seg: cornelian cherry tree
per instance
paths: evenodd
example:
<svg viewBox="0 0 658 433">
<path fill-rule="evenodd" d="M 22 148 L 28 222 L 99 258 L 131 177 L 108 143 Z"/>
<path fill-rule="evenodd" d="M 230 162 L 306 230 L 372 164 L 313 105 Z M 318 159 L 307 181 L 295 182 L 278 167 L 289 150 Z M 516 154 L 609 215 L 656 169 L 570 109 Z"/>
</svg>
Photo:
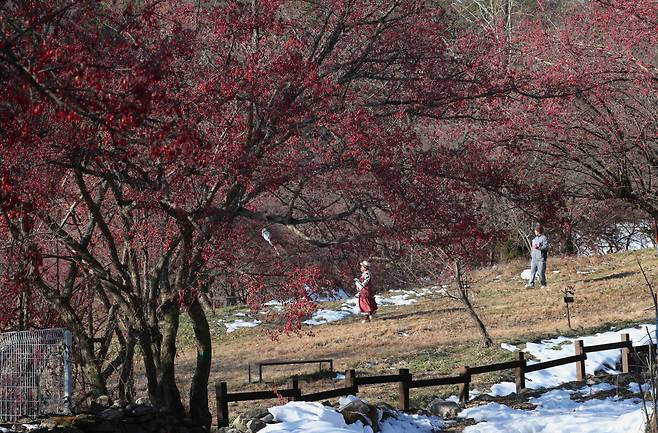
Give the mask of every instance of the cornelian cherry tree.
<svg viewBox="0 0 658 433">
<path fill-rule="evenodd" d="M 466 229 L 481 223 L 475 192 L 485 189 L 525 198 L 531 192 L 512 176 L 518 155 L 503 154 L 495 142 L 482 142 L 466 134 L 470 124 L 498 109 L 495 97 L 506 84 L 498 73 L 501 61 L 485 38 L 455 34 L 441 9 L 420 1 L 355 1 L 289 2 L 273 0 L 215 5 L 204 2 L 152 1 L 138 7 L 107 2 L 5 2 L 0 8 L 0 160 L 3 261 L 11 280 L 38 294 L 74 334 L 91 395 L 107 394 L 111 378 L 118 376 L 120 397 L 129 397 L 134 352 L 138 347 L 151 399 L 166 412 L 185 413 L 175 375 L 176 337 L 181 314 L 188 314 L 196 335 L 197 359 L 189 397 L 189 415 L 209 426 L 208 385 L 212 348 L 207 319 L 197 295 L 210 276 L 249 286 L 255 294 L 269 287 L 290 300 L 287 316 L 292 323 L 312 309 L 305 289 L 320 277 L 316 266 L 280 262 L 259 240 L 258 226 L 278 226 L 310 247 L 332 247 L 384 235 L 451 244 L 475 232 Z M 247 261 L 264 272 L 246 274 L 239 263 Z M 114 359 L 107 354 L 112 340 L 121 348 Z M 442 120 L 467 123 L 452 129 L 442 125 Z"/>
<path fill-rule="evenodd" d="M 513 78 L 515 92 L 506 105 L 510 118 L 516 119 L 511 134 L 515 136 L 513 145 L 529 155 L 528 170 L 561 173 L 568 185 L 571 196 L 608 203 L 618 199 L 649 215 L 654 219 L 658 218 L 658 199 L 656 193 L 658 150 L 657 108 L 658 82 L 658 62 L 655 51 L 658 40 L 658 5 L 652 1 L 619 1 L 595 0 L 582 5 L 575 4 L 565 10 L 562 16 L 552 20 L 541 14 L 521 27 L 515 37 Z"/>
</svg>

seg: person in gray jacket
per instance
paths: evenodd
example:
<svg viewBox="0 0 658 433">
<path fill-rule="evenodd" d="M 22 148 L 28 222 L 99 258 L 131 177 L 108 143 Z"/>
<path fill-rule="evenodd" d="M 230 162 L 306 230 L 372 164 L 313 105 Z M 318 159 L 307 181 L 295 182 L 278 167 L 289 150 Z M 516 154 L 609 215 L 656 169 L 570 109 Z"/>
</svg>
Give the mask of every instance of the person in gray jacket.
<svg viewBox="0 0 658 433">
<path fill-rule="evenodd" d="M 531 275 L 526 288 L 533 288 L 536 275 L 538 273 L 539 275 L 541 287 L 543 289 L 547 288 L 546 275 L 546 265 L 549 246 L 549 241 L 547 237 L 544 233 L 543 226 L 539 224 L 534 229 L 535 238 L 532 240 L 531 251 Z"/>
</svg>

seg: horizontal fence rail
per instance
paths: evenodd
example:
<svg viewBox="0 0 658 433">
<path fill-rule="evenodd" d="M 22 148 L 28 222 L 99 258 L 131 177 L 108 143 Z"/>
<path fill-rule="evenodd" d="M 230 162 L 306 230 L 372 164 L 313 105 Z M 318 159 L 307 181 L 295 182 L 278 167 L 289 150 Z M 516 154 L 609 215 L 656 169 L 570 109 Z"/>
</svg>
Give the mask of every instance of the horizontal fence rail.
<svg viewBox="0 0 658 433">
<path fill-rule="evenodd" d="M 621 334 L 621 342 L 616 342 L 587 346 L 580 340 L 574 340 L 574 355 L 531 364 L 525 358 L 524 352 L 517 352 L 518 360 L 510 361 L 475 367 L 464 366 L 459 369 L 457 376 L 414 379 L 408 369 L 399 369 L 398 374 L 357 377 L 355 370 L 346 370 L 344 387 L 304 395 L 298 385 L 298 379 L 292 379 L 288 384 L 288 388 L 275 390 L 228 393 L 226 382 L 216 382 L 216 389 L 218 416 L 218 427 L 228 427 L 229 416 L 228 403 L 233 402 L 252 400 L 280 399 L 286 398 L 290 401 L 319 401 L 349 395 L 356 395 L 359 391 L 359 386 L 397 383 L 399 390 L 399 406 L 401 410 L 409 410 L 409 399 L 410 389 L 452 385 L 459 385 L 459 398 L 461 403 L 469 400 L 469 388 L 472 376 L 482 374 L 514 369 L 516 389 L 517 393 L 525 388 L 525 374 L 568 364 L 575 364 L 577 381 L 585 381 L 585 362 L 588 353 L 619 349 L 622 351 L 621 373 L 630 373 L 631 359 L 646 354 L 656 354 L 657 345 L 633 346 L 628 334 Z"/>
<path fill-rule="evenodd" d="M 510 361 L 506 362 L 488 365 L 476 367 L 473 367 L 469 369 L 470 374 L 479 374 L 500 371 L 504 370 L 513 369 L 521 366 L 521 361 Z"/>
<path fill-rule="evenodd" d="M 527 365 L 524 369 L 524 373 L 532 372 L 552 368 L 558 366 L 574 363 L 586 360 L 586 353 L 577 355 L 561 358 L 551 360 Z"/>
<path fill-rule="evenodd" d="M 321 372 L 323 363 L 329 363 L 329 371 L 333 372 L 333 359 L 327 358 L 324 359 L 302 360 L 290 360 L 268 361 L 263 361 L 255 365 L 258 367 L 259 377 L 259 382 L 263 382 L 263 368 L 266 366 L 297 365 L 302 364 L 318 364 Z M 253 382 L 252 381 L 251 374 L 251 364 L 248 365 L 248 373 L 249 383 Z"/>
<path fill-rule="evenodd" d="M 348 395 L 353 395 L 358 392 L 358 388 L 353 386 L 349 387 L 340 388 L 314 393 L 304 395 L 299 398 L 300 401 L 317 401 L 340 397 Z"/>
<path fill-rule="evenodd" d="M 584 347 L 585 353 L 597 352 L 616 349 L 631 348 L 633 344 L 629 341 L 621 341 L 623 342 L 610 343 L 588 346 Z"/>
<path fill-rule="evenodd" d="M 391 383 L 397 383 L 403 380 L 402 375 L 382 375 L 378 376 L 357 377 L 355 380 L 357 385 L 373 385 Z"/>
<path fill-rule="evenodd" d="M 465 380 L 463 376 L 456 376 L 454 377 L 450 377 L 432 378 L 426 379 L 412 380 L 411 384 L 411 388 L 418 388 L 438 386 L 451 385 L 462 384 Z"/>
</svg>

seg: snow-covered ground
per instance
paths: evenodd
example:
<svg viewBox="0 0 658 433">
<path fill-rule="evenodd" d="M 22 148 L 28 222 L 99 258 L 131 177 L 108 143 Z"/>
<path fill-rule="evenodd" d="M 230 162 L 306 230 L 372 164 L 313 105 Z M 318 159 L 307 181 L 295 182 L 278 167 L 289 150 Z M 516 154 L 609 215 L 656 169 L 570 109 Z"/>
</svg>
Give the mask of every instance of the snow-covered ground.
<svg viewBox="0 0 658 433">
<path fill-rule="evenodd" d="M 344 300 L 339 310 L 324 308 L 319 308 L 310 318 L 303 322 L 305 325 L 315 326 L 338 321 L 351 317 L 359 315 L 358 297 L 349 297 L 345 291 L 341 289 L 332 295 L 318 296 L 314 295 L 310 296 L 314 301 L 320 304 L 333 301 Z M 385 295 L 375 295 L 376 301 L 380 308 L 384 308 L 392 306 L 402 306 L 411 305 L 417 303 L 419 299 L 430 295 L 445 293 L 446 287 L 433 286 L 416 290 L 391 290 Z M 261 321 L 255 320 L 238 319 L 234 321 L 220 321 L 226 326 L 228 334 L 240 328 L 250 327 L 255 327 L 261 324 Z M 284 307 L 280 302 L 275 300 L 265 303 L 265 306 L 274 311 L 283 311 Z M 238 312 L 234 316 L 243 317 L 247 317 L 246 312 Z M 263 315 L 267 312 L 261 312 Z"/>
<path fill-rule="evenodd" d="M 575 391 L 562 389 L 549 391 L 536 398 L 531 398 L 528 402 L 538 406 L 533 410 L 514 409 L 498 403 L 492 403 L 464 410 L 459 416 L 473 418 L 479 423 L 465 428 L 464 433 L 591 433 L 644 433 L 644 415 L 642 411 L 642 402 L 640 398 L 622 399 L 616 396 L 580 402 L 571 398 L 574 394 L 585 395 L 615 389 L 611 384 L 603 383 L 590 387 L 585 387 Z M 655 325 L 642 325 L 637 327 L 599 333 L 594 335 L 573 338 L 561 337 L 543 340 L 538 343 L 527 342 L 523 351 L 531 355 L 540 362 L 574 355 L 573 341 L 581 338 L 586 346 L 620 341 L 621 334 L 629 334 L 634 345 L 649 344 L 650 337 L 655 340 Z M 553 387 L 577 379 L 573 363 L 526 374 L 526 387 L 534 389 Z M 605 372 L 611 374 L 619 373 L 618 367 L 621 357 L 621 349 L 589 353 L 585 362 L 586 373 Z M 504 396 L 515 392 L 514 382 L 502 382 L 491 387 L 489 395 Z M 628 387 L 631 392 L 640 393 L 640 385 L 632 382 Z M 513 351 L 522 350 L 509 344 L 500 344 L 503 349 Z"/>
<path fill-rule="evenodd" d="M 583 340 L 585 346 L 589 346 L 615 342 L 619 342 L 622 334 L 629 334 L 634 345 L 641 345 L 648 344 L 650 335 L 655 339 L 655 324 L 641 326 L 613 331 L 604 332 L 589 336 L 577 337 L 560 337 L 544 340 L 538 343 L 527 342 L 523 351 L 538 361 L 529 361 L 528 364 L 556 359 L 575 355 L 573 342 L 578 339 Z M 573 364 L 568 364 L 526 374 L 526 388 L 537 389 L 541 387 L 549 387 L 576 380 L 576 372 Z M 593 374 L 598 371 L 612 374 L 620 373 L 617 367 L 621 359 L 621 349 L 588 353 L 585 363 L 586 373 Z M 512 382 L 504 382 L 493 386 L 490 395 L 504 396 L 516 391 Z M 502 349 L 516 351 L 521 349 L 508 344 L 501 344 Z"/>
<path fill-rule="evenodd" d="M 435 294 L 442 294 L 446 291 L 445 287 L 434 286 L 415 290 L 393 290 L 389 291 L 387 296 L 377 295 L 375 297 L 378 307 L 401 306 L 411 305 L 417 303 L 420 298 Z M 345 319 L 351 316 L 359 315 L 358 297 L 352 297 L 342 303 L 340 310 L 334 310 L 321 308 L 316 311 L 311 318 L 303 322 L 308 325 L 320 325 Z"/>
<path fill-rule="evenodd" d="M 229 323 L 224 323 L 227 329 L 227 333 L 231 333 L 240 328 L 251 328 L 259 326 L 262 322 L 258 320 L 254 320 L 248 321 L 250 320 L 237 319 L 236 321 Z"/>
<path fill-rule="evenodd" d="M 478 423 L 464 428 L 463 433 L 644 433 L 644 417 L 641 399 L 637 398 L 624 399 L 606 394 L 605 398 L 596 398 L 596 393 L 614 390 L 612 385 L 604 383 L 590 387 L 586 386 L 578 390 L 553 389 L 531 399 L 527 402 L 536 406 L 535 410 L 515 409 L 499 403 L 491 403 L 466 409 L 458 415 L 463 418 L 472 418 Z M 277 423 L 268 425 L 260 432 L 265 433 L 372 433 L 372 428 L 359 421 L 347 425 L 343 416 L 335 409 L 318 403 L 304 402 L 291 402 L 283 406 L 273 407 L 269 409 Z M 390 418 L 380 422 L 380 432 L 385 433 L 427 433 L 440 432 L 444 425 L 444 421 L 438 417 L 400 413 L 397 418 Z M 350 396 L 342 401 L 355 397 Z M 590 395 L 592 399 L 584 399 Z"/>
<path fill-rule="evenodd" d="M 264 433 L 373 433 L 372 428 L 359 421 L 352 424 L 347 424 L 342 414 L 334 409 L 315 402 L 292 402 L 282 406 L 270 408 L 270 412 L 278 423 L 269 425 L 259 432 Z M 404 433 L 408 432 L 421 433 L 431 433 L 440 431 L 443 426 L 443 422 L 440 418 L 400 413 L 398 417 L 381 421 L 379 425 L 381 433 Z M 340 400 L 342 404 L 351 400 L 354 396 L 349 396 Z"/>
<path fill-rule="evenodd" d="M 644 417 L 640 398 L 622 399 L 616 396 L 601 399 L 595 398 L 583 401 L 573 400 L 572 396 L 576 394 L 585 395 L 615 388 L 611 385 L 604 383 L 597 387 L 586 387 L 577 391 L 560 389 L 549 391 L 538 397 L 529 399 L 529 403 L 538 406 L 533 410 L 516 409 L 497 403 L 491 403 L 461 411 L 460 416 L 476 419 L 478 424 L 464 428 L 464 433 L 607 433 L 644 433 Z"/>
<path fill-rule="evenodd" d="M 644 417 L 642 400 L 638 398 L 622 398 L 617 395 L 615 387 L 607 382 L 575 389 L 550 389 L 536 397 L 529 398 L 528 403 L 537 406 L 534 410 L 513 408 L 494 402 L 466 409 L 458 415 L 463 418 L 472 418 L 478 423 L 463 429 L 465 433 L 644 433 Z M 292 402 L 285 405 L 268 409 L 279 423 L 270 425 L 260 431 L 267 433 L 372 433 L 372 429 L 359 422 L 347 425 L 342 415 L 334 409 L 317 403 Z M 383 421 L 380 426 L 382 433 L 405 433 L 409 432 L 428 433 L 441 431 L 444 424 L 441 419 L 435 417 L 401 414 L 398 418 Z M 573 355 L 573 342 L 576 338 L 560 337 L 527 344 L 523 350 L 536 358 L 539 362 Z M 526 375 L 526 385 L 531 388 L 552 387 L 575 380 L 575 369 L 573 363 Z M 620 341 L 620 334 L 629 333 L 634 344 L 647 344 L 649 340 L 648 333 L 654 335 L 656 325 L 643 325 L 637 327 L 605 332 L 594 335 L 581 337 L 586 346 Z M 600 371 L 616 374 L 620 356 L 620 349 L 588 354 L 586 368 L 588 375 Z M 503 382 L 493 386 L 488 394 L 501 396 L 514 393 L 514 383 Z M 630 383 L 627 390 L 636 393 L 647 388 L 636 383 Z M 514 351 L 521 349 L 508 344 L 502 344 L 503 349 Z M 477 390 L 472 390 L 472 397 L 481 393 Z M 354 398 L 346 397 L 341 403 Z"/>
</svg>

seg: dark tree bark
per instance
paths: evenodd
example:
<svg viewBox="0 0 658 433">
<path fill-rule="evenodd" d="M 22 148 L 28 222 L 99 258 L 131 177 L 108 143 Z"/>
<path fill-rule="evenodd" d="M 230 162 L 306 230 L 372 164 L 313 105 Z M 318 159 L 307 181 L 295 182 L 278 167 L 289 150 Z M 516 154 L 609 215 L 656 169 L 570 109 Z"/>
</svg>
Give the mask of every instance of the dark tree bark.
<svg viewBox="0 0 658 433">
<path fill-rule="evenodd" d="M 18 309 L 18 325 L 17 327 L 19 331 L 26 330 L 30 319 L 29 314 L 31 298 L 31 293 L 29 287 L 22 288 L 19 298 Z"/>
<path fill-rule="evenodd" d="M 95 356 L 93 341 L 86 333 L 83 325 L 71 307 L 70 303 L 61 301 L 59 298 L 54 301 L 54 305 L 67 327 L 71 332 L 79 353 L 82 360 L 82 369 L 83 375 L 93 397 L 97 397 L 108 394 L 106 382 L 101 372 Z"/>
<path fill-rule="evenodd" d="M 126 349 L 119 378 L 118 391 L 119 398 L 126 401 L 133 401 L 134 396 L 133 383 L 134 350 L 136 345 L 136 342 L 132 332 L 128 332 L 126 340 Z"/>
<path fill-rule="evenodd" d="M 160 358 L 160 366 L 158 378 L 157 406 L 164 412 L 183 417 L 185 412 L 182 404 L 179 390 L 176 384 L 175 377 L 176 339 L 179 324 L 180 310 L 179 304 L 176 301 L 170 300 L 164 302 L 161 307 L 162 313 L 161 328 L 163 337 Z"/>
<path fill-rule="evenodd" d="M 192 419 L 198 420 L 201 425 L 209 428 L 212 420 L 211 415 L 208 409 L 208 393 L 207 391 L 211 365 L 212 355 L 212 345 L 209 325 L 203 308 L 198 300 L 193 300 L 188 309 L 188 314 L 192 321 L 197 344 L 197 353 L 196 368 L 192 381 L 189 399 L 190 415 Z"/>
</svg>

